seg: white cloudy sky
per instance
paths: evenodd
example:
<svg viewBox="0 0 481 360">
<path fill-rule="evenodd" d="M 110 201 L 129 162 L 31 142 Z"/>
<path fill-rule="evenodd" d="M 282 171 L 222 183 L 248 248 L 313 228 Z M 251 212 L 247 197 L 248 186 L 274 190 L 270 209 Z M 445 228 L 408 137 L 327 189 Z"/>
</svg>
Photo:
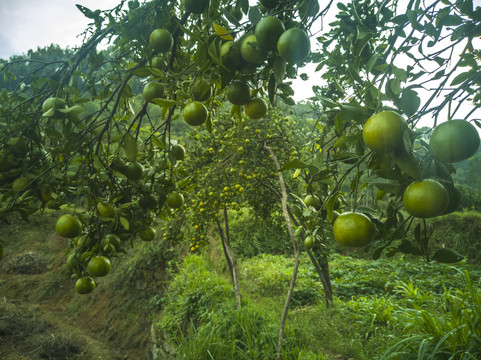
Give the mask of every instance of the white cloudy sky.
<svg viewBox="0 0 481 360">
<path fill-rule="evenodd" d="M 12 55 L 25 53 L 30 49 L 35 49 L 39 46 L 43 47 L 54 43 L 63 47 L 79 45 L 82 41 L 77 36 L 84 30 L 90 21 L 77 8 L 74 4 L 79 4 L 93 10 L 98 9 L 109 9 L 115 7 L 120 0 L 0 0 L 0 58 L 8 58 Z"/>
</svg>

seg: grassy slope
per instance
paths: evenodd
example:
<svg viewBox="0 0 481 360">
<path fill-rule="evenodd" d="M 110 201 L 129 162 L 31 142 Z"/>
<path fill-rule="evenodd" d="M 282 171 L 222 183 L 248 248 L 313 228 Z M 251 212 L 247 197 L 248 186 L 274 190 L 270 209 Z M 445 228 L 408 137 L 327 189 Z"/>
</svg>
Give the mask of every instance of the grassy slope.
<svg viewBox="0 0 481 360">
<path fill-rule="evenodd" d="M 333 286 L 336 297 L 335 306 L 329 309 L 324 306 L 322 290 L 307 256 L 304 254 L 288 322 L 284 359 L 376 359 L 391 340 L 398 339 L 401 334 L 404 309 L 426 302 L 436 302 L 444 291 L 443 286 L 448 289 L 463 286 L 463 273 L 457 270 L 469 269 L 473 278 L 479 278 L 481 271 L 466 264 L 459 264 L 454 267 L 436 263 L 425 264 L 420 260 L 406 260 L 398 258 L 369 261 L 334 255 L 331 263 Z M 243 292 L 245 305 L 242 310 L 234 310 L 229 280 L 221 262 L 205 254 L 203 256 L 193 255 L 186 258 L 185 267 L 174 280 L 158 328 L 163 340 L 168 339 L 177 346 L 185 359 L 210 358 L 211 354 L 217 354 L 212 358 L 261 359 L 275 358 L 275 349 L 279 321 L 293 263 L 291 257 L 263 255 L 241 261 L 241 288 Z M 229 331 L 238 327 L 242 328 L 243 332 Z M 217 288 L 217 294 L 208 290 Z"/>
</svg>

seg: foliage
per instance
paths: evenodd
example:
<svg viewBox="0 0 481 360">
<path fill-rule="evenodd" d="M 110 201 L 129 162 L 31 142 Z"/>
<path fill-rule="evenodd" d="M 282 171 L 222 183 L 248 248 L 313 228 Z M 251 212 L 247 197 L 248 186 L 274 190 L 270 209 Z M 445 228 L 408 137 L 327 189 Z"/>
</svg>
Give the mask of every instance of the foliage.
<svg viewBox="0 0 481 360">
<path fill-rule="evenodd" d="M 159 324 L 164 331 L 171 330 L 182 329 L 191 322 L 195 326 L 214 308 L 225 303 L 230 296 L 230 291 L 227 282 L 209 271 L 208 265 L 202 257 L 197 255 L 190 255 L 185 258 L 182 267 L 170 284 L 166 302 L 167 311 L 164 312 L 169 316 L 164 316 Z"/>
<path fill-rule="evenodd" d="M 162 312 L 162 318 L 158 324 L 159 330 L 163 337 L 162 342 L 166 339 L 176 345 L 176 355 L 186 359 L 210 358 L 217 359 L 223 358 L 248 359 L 269 359 L 274 358 L 277 341 L 278 329 L 276 314 L 272 309 L 262 307 L 247 300 L 243 308 L 235 309 L 227 282 L 221 277 L 210 270 L 205 259 L 198 255 L 188 255 L 184 261 L 184 265 L 173 280 L 167 293 L 168 301 Z M 283 353 L 283 358 L 290 359 L 326 359 L 321 355 L 317 355 L 317 351 L 308 350 L 306 338 L 309 332 L 302 330 L 298 333 L 293 328 L 289 328 L 286 335 Z"/>
<path fill-rule="evenodd" d="M 463 213 L 456 212 L 442 217 L 434 222 L 434 232 L 432 236 L 432 240 L 436 245 L 451 248 L 466 256 L 469 262 L 480 264 L 481 260 L 480 244 L 481 234 L 481 215 L 477 212 L 472 211 Z"/>
<path fill-rule="evenodd" d="M 289 238 L 288 238 L 284 220 L 281 214 L 273 212 L 269 218 L 261 218 L 244 210 L 243 215 L 231 221 L 230 226 L 230 233 L 232 241 L 232 247 L 236 254 L 242 257 L 253 257 L 262 254 L 288 254 L 292 253 L 292 245 Z"/>
<path fill-rule="evenodd" d="M 472 281 L 468 272 L 464 272 L 465 280 L 463 288 L 451 289 L 445 287 L 441 299 L 435 302 L 423 302 L 415 301 L 410 308 L 401 310 L 404 320 L 400 323 L 404 328 L 402 337 L 391 346 L 387 347 L 381 359 L 451 359 L 455 358 L 464 359 L 478 359 L 481 355 L 481 329 L 480 325 L 481 313 L 481 294 L 478 283 Z M 406 293 L 406 297 L 411 296 Z"/>
</svg>

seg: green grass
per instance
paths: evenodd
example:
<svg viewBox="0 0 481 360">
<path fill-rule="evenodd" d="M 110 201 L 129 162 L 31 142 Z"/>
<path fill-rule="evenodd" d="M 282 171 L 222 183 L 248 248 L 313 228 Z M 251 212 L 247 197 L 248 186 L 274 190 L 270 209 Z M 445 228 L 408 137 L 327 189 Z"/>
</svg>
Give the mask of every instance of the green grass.
<svg viewBox="0 0 481 360">
<path fill-rule="evenodd" d="M 422 325 L 427 326 L 427 316 L 416 317 L 418 324 L 411 323 L 415 317 L 412 311 L 423 311 L 444 324 L 438 328 L 447 331 L 445 317 L 452 319 L 452 313 L 444 311 L 449 297 L 451 309 L 473 306 L 473 302 L 454 301 L 464 298 L 465 271 L 469 270 L 472 279 L 478 279 L 481 271 L 465 263 L 454 266 L 393 258 L 372 261 L 334 255 L 331 262 L 332 280 L 335 298 L 335 307 L 325 308 L 322 287 L 307 256 L 303 254 L 296 288 L 287 323 L 283 359 L 329 359 L 337 357 L 356 359 L 377 359 L 394 346 L 402 359 L 410 357 L 406 352 L 409 347 L 409 339 L 420 341 L 433 336 L 426 331 L 421 331 Z M 274 359 L 281 311 L 292 271 L 293 259 L 285 256 L 265 254 L 239 261 L 240 274 L 244 303 L 242 309 L 235 309 L 232 290 L 229 278 L 223 269 L 212 268 L 212 262 L 204 255 L 188 256 L 182 268 L 170 286 L 158 327 L 163 339 L 168 339 L 176 350 L 171 358 L 194 359 Z M 437 342 L 448 343 L 449 338 L 438 337 Z M 469 324 L 476 323 L 472 318 Z"/>
</svg>

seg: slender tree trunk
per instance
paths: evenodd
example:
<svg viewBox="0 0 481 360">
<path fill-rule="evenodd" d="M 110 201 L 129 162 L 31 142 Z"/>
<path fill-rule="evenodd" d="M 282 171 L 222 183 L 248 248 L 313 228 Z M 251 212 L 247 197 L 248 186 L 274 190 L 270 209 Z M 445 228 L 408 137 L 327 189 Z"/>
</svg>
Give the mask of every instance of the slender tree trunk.
<svg viewBox="0 0 481 360">
<path fill-rule="evenodd" d="M 312 253 L 310 249 L 307 252 L 309 256 L 311 261 L 314 266 L 322 284 L 323 288 L 325 294 L 326 306 L 329 307 L 333 305 L 333 295 L 332 286 L 330 281 L 329 266 L 327 261 L 323 261 L 321 262 L 316 259 L 315 254 Z"/>
<path fill-rule="evenodd" d="M 309 256 L 311 261 L 315 268 L 320 280 L 322 284 L 325 295 L 326 303 L 327 307 L 333 306 L 333 293 L 332 286 L 330 281 L 330 277 L 328 261 L 326 260 L 319 261 L 316 257 L 312 251 L 308 250 L 307 252 Z M 288 206 L 288 212 L 293 221 L 294 225 L 299 226 L 293 214 Z M 304 229 L 302 233 L 304 234 Z"/>
<path fill-rule="evenodd" d="M 223 230 L 221 223 L 217 220 L 216 222 L 221 239 L 225 256 L 229 269 L 231 276 L 234 292 L 235 299 L 237 308 L 240 308 L 242 304 L 242 295 L 240 290 L 239 281 L 239 277 L 237 263 L 236 259 L 231 250 L 230 241 L 229 226 L 227 209 L 224 205 L 224 219 L 225 221 Z"/>
<path fill-rule="evenodd" d="M 278 360 L 282 360 L 282 342 L 283 342 L 285 326 L 287 318 L 289 305 L 291 300 L 297 277 L 300 260 L 299 248 L 298 243 L 295 237 L 294 231 L 289 214 L 287 204 L 287 192 L 282 173 L 280 170 L 280 165 L 274 153 L 270 147 L 264 144 L 264 148 L 268 151 L 272 158 L 277 169 L 281 191 L 281 200 L 283 213 L 288 229 L 289 234 L 293 245 L 295 257 L 295 261 L 288 291 L 285 302 L 281 319 L 278 341 L 277 358 Z"/>
</svg>

